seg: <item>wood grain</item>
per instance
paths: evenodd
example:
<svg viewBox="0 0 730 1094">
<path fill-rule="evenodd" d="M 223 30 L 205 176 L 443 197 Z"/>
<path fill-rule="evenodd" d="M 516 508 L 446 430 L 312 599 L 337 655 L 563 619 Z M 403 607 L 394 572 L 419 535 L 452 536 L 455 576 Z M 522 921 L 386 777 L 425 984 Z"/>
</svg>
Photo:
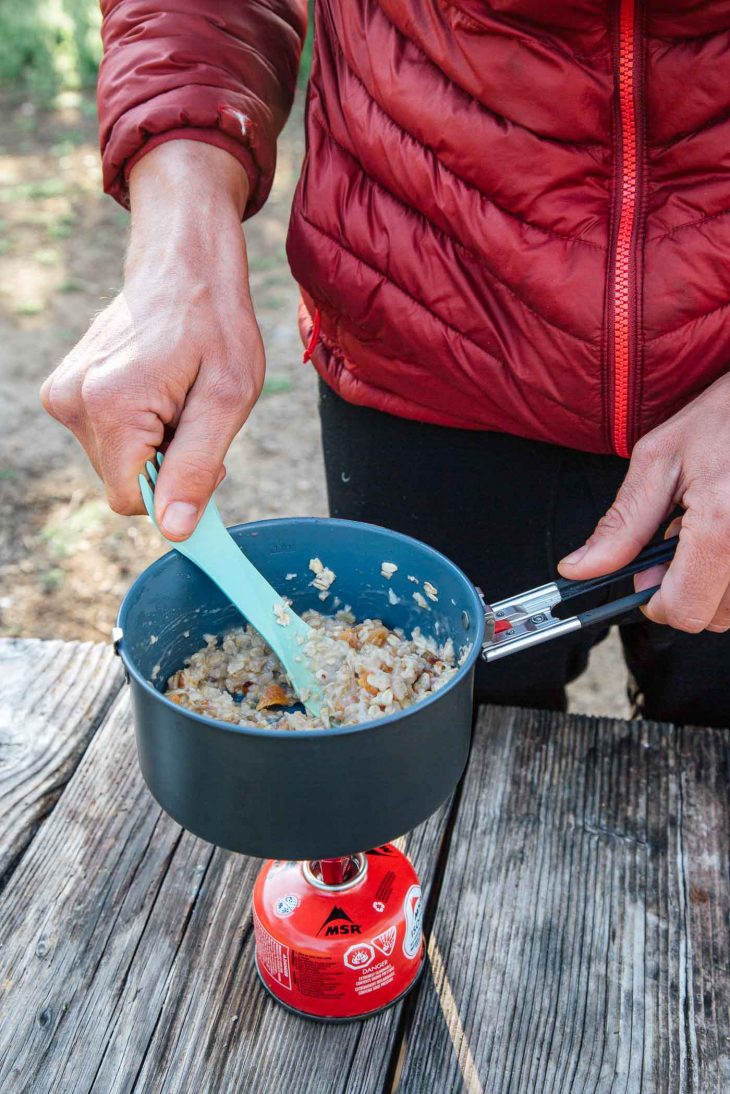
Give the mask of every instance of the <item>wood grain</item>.
<svg viewBox="0 0 730 1094">
<path fill-rule="evenodd" d="M 482 716 L 455 827 L 431 939 L 431 968 L 413 1008 L 399 1079 L 400 1092 L 469 1090 L 470 1094 L 598 1094 L 622 1092 L 721 1094 L 730 1090 L 730 976 L 728 855 L 730 828 L 728 804 L 730 738 L 727 733 L 493 709 Z"/>
<path fill-rule="evenodd" d="M 49 820 L 33 842 L 0 900 L 0 1090 L 51 1094 L 58 1091 L 232 1092 L 373 1091 L 382 1087 L 398 1029 L 400 1005 L 366 1024 L 332 1026 L 312 1023 L 280 1009 L 260 988 L 254 973 L 249 901 L 259 862 L 215 849 L 185 832 L 163 814 L 144 787 L 137 765 L 126 693 L 117 700 Z M 408 838 L 407 847 L 427 887 L 445 823 L 444 809 Z"/>
<path fill-rule="evenodd" d="M 45 816 L 50 812 L 122 683 L 121 669 L 110 647 L 103 644 L 0 638 L 0 887 Z"/>
</svg>

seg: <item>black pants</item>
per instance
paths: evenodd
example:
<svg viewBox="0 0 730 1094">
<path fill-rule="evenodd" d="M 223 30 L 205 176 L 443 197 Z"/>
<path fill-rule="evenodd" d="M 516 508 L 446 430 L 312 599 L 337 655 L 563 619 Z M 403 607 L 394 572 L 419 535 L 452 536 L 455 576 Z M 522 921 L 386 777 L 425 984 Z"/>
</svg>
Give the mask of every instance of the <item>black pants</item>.
<svg viewBox="0 0 730 1094">
<path fill-rule="evenodd" d="M 320 412 L 330 511 L 333 516 L 376 523 L 419 538 L 452 558 L 483 591 L 489 602 L 553 579 L 560 557 L 582 544 L 611 503 L 626 472 L 627 462 L 620 457 L 590 454 L 506 435 L 431 426 L 348 404 L 321 383 Z M 730 726 L 730 635 L 690 635 L 653 624 L 637 613 L 619 624 L 637 712 L 648 718 L 684 724 Z M 590 628 L 489 665 L 478 663 L 476 688 L 478 701 L 565 710 L 565 686 L 585 669 L 590 648 L 606 636 L 606 630 Z M 593 604 L 606 599 L 604 591 Z"/>
</svg>

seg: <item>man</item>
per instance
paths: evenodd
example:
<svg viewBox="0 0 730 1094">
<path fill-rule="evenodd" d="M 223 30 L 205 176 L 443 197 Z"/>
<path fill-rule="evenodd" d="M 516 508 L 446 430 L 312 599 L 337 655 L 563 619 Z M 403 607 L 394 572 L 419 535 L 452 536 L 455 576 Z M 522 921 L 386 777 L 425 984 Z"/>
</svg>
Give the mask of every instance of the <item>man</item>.
<svg viewBox="0 0 730 1094">
<path fill-rule="evenodd" d="M 719 0 L 674 11 L 672 5 L 507 1 L 496 8 L 477 0 L 319 0 L 307 114 L 307 152 L 292 214 L 287 253 L 303 294 L 302 333 L 322 382 L 320 413 L 332 514 L 376 521 L 420 536 L 455 558 L 492 598 L 547 579 L 563 553 L 584 544 L 560 564 L 563 575 L 580 579 L 618 569 L 673 520 L 681 542 L 671 566 L 637 579 L 641 588 L 663 581 L 641 618 L 621 627 L 626 655 L 645 716 L 729 725 L 724 679 L 730 647 L 730 135 L 730 10 Z M 99 103 L 105 188 L 133 212 L 124 289 L 44 385 L 43 402 L 83 443 L 118 513 L 142 512 L 135 477 L 155 448 L 170 441 L 156 492 L 157 519 L 170 539 L 186 538 L 223 473 L 224 454 L 261 392 L 265 358 L 248 291 L 245 243 L 238 222 L 261 208 L 274 175 L 275 141 L 290 107 L 306 19 L 302 0 L 151 3 L 146 0 L 105 0 Z M 563 640 L 481 670 L 480 697 L 560 708 L 566 682 L 583 668 L 592 634 Z"/>
</svg>

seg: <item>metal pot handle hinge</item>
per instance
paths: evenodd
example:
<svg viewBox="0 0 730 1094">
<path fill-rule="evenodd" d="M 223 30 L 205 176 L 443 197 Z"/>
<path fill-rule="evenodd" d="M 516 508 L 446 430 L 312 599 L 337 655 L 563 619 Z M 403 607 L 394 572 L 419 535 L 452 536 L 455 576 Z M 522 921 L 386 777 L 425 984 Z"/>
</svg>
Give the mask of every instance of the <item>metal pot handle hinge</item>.
<svg viewBox="0 0 730 1094">
<path fill-rule="evenodd" d="M 583 581 L 573 581 L 563 578 L 490 604 L 483 600 L 486 629 L 481 658 L 489 662 L 551 640 L 565 634 L 619 617 L 637 607 L 647 603 L 658 589 L 658 585 L 612 600 L 601 606 L 562 619 L 552 614 L 555 607 L 572 599 L 618 582 L 654 566 L 669 562 L 675 553 L 679 538 L 675 536 L 645 549 L 630 563 L 618 571 Z"/>
</svg>

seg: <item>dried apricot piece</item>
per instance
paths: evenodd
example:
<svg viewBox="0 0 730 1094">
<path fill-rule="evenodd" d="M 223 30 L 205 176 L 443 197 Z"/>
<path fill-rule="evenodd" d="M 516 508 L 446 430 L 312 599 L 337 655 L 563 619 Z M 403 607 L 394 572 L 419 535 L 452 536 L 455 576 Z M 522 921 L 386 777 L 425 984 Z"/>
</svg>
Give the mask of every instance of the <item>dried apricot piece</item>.
<svg viewBox="0 0 730 1094">
<path fill-rule="evenodd" d="M 374 628 L 367 633 L 365 640 L 368 644 L 378 647 L 382 647 L 390 633 L 386 627 L 382 625 Z"/>
<path fill-rule="evenodd" d="M 378 689 L 373 686 L 369 681 L 369 673 L 365 670 L 361 670 L 357 676 L 357 680 L 360 687 L 372 695 L 378 695 Z"/>
<path fill-rule="evenodd" d="M 292 700 L 290 696 L 277 684 L 269 684 L 264 688 L 260 699 L 256 707 L 257 711 L 277 706 L 289 706 Z"/>
</svg>

